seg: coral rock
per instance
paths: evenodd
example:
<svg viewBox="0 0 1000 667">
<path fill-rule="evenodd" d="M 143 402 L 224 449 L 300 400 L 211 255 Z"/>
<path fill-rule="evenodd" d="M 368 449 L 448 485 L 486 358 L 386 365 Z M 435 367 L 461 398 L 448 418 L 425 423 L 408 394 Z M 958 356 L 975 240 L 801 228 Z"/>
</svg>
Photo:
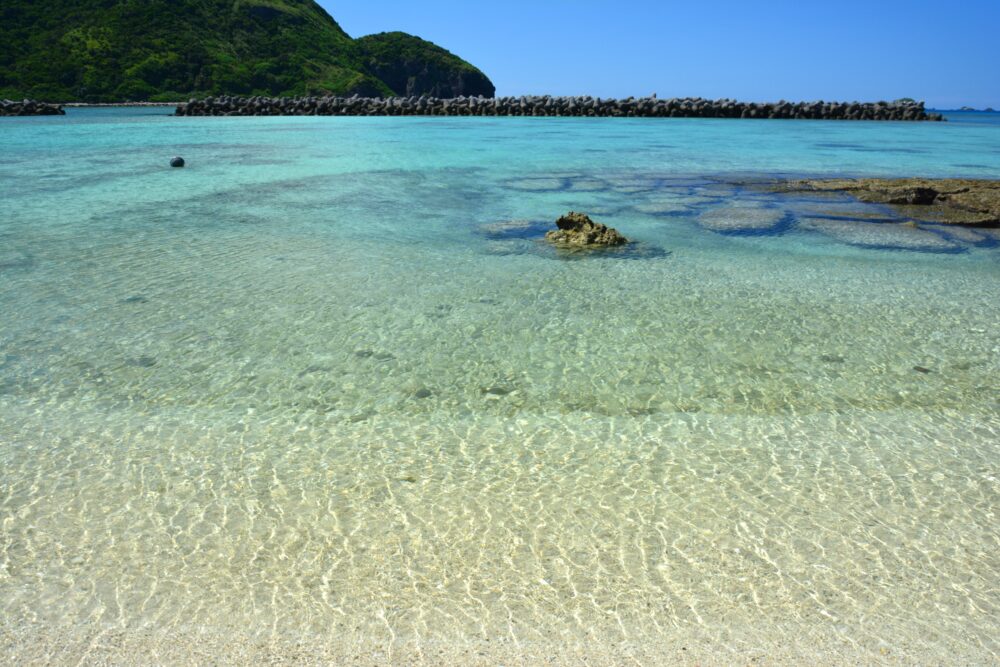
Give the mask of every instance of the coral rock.
<svg viewBox="0 0 1000 667">
<path fill-rule="evenodd" d="M 571 212 L 555 221 L 558 229 L 548 232 L 544 238 L 555 245 L 563 247 L 576 248 L 615 246 L 626 244 L 628 240 L 616 230 L 603 224 L 592 221 L 586 214 Z"/>
</svg>

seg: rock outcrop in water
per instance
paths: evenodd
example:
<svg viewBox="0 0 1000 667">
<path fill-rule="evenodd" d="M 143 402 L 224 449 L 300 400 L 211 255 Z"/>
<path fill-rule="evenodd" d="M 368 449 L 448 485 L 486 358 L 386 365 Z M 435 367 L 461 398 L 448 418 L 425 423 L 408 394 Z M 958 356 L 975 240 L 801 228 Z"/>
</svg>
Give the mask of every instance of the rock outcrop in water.
<svg viewBox="0 0 1000 667">
<path fill-rule="evenodd" d="M 555 221 L 558 229 L 547 232 L 545 237 L 547 241 L 559 247 L 575 249 L 619 246 L 628 243 L 627 239 L 616 230 L 603 224 L 592 221 L 586 214 L 571 212 Z"/>
<path fill-rule="evenodd" d="M 904 216 L 928 222 L 989 227 L 1000 227 L 1000 180 L 958 179 L 922 179 L 916 178 L 894 179 L 865 178 L 861 179 L 827 179 L 792 181 L 779 184 L 775 190 L 787 192 L 846 192 L 865 202 L 893 205 Z"/>
<path fill-rule="evenodd" d="M 32 100 L 13 101 L 11 100 L 2 100 L 0 103 L 0 116 L 42 116 L 65 115 L 65 111 L 61 105 L 43 103 Z"/>
<path fill-rule="evenodd" d="M 211 97 L 179 105 L 175 111 L 177 116 L 270 116 L 293 115 L 370 116 L 510 116 L 533 117 L 641 117 L 651 118 L 686 117 L 711 118 L 930 121 L 944 120 L 939 114 L 927 113 L 922 102 L 863 103 L 811 102 L 745 103 L 727 99 L 709 100 L 698 98 L 669 99 L 645 98 L 607 99 L 584 97 L 527 96 L 523 97 L 469 97 L 447 98 L 416 96 L 388 98 L 362 97 L 355 95 L 350 97 L 307 97 L 297 98 L 249 97 Z"/>
</svg>

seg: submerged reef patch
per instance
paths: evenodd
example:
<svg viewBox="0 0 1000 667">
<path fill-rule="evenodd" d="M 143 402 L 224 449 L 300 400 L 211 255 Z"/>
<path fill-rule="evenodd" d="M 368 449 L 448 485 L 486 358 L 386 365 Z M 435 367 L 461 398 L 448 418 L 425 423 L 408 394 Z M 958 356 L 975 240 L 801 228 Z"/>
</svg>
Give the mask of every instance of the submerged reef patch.
<svg viewBox="0 0 1000 667">
<path fill-rule="evenodd" d="M 799 229 L 820 233 L 841 242 L 856 246 L 880 249 L 951 253 L 962 252 L 963 248 L 939 235 L 924 229 L 913 223 L 873 223 L 862 221 L 838 220 L 823 218 L 801 218 L 798 223 Z"/>
<path fill-rule="evenodd" d="M 704 228 L 718 233 L 740 235 L 768 235 L 778 233 L 787 227 L 788 214 L 781 210 L 759 206 L 740 205 L 709 209 L 701 214 L 698 219 L 699 224 Z"/>
<path fill-rule="evenodd" d="M 657 246 L 627 239 L 616 230 L 594 221 L 584 214 L 571 213 L 557 220 L 558 229 L 551 230 L 552 223 L 538 220 L 513 220 L 490 223 L 478 226 L 475 231 L 488 240 L 486 251 L 492 255 L 537 255 L 549 258 L 564 259 L 602 258 L 627 259 L 650 259 L 667 257 L 670 253 Z"/>
<path fill-rule="evenodd" d="M 1000 180 L 972 179 L 937 179 L 905 178 L 897 179 L 861 178 L 857 179 L 815 179 L 784 181 L 770 184 L 769 189 L 775 192 L 792 193 L 846 193 L 863 202 L 890 205 L 901 215 L 927 222 L 988 227 L 1000 227 Z"/>
</svg>

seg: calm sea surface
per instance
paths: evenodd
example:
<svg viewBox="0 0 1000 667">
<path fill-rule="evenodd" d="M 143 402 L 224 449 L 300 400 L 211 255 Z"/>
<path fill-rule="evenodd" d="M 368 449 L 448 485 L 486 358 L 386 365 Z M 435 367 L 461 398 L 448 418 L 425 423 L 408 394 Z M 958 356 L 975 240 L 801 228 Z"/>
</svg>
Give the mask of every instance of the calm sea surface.
<svg viewBox="0 0 1000 667">
<path fill-rule="evenodd" d="M 831 175 L 1000 177 L 1000 114 L 955 114 L 944 124 L 670 119 L 171 118 L 164 109 L 69 110 L 67 117 L 0 121 L 0 662 L 186 662 L 346 660 L 534 664 L 536 660 L 658 663 L 746 661 L 987 664 L 1000 658 L 1000 232 L 892 225 L 892 211 L 842 198 L 774 196 L 747 181 L 774 176 Z M 564 256 L 537 241 L 556 216 L 583 210 L 638 242 L 622 253 Z M 175 153 L 188 159 L 183 171 L 166 166 Z"/>
</svg>

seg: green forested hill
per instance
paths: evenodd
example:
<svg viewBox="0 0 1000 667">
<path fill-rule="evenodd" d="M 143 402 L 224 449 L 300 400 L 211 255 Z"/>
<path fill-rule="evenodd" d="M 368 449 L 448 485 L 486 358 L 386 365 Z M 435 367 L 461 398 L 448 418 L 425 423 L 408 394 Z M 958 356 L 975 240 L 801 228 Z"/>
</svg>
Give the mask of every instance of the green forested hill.
<svg viewBox="0 0 1000 667">
<path fill-rule="evenodd" d="M 303 95 L 328 93 L 374 95 L 411 94 L 493 94 L 493 86 L 477 69 L 437 46 L 401 33 L 354 40 L 313 0 L 1 0 L 0 5 L 0 98 L 33 98 L 46 101 L 174 101 L 188 97 L 220 94 Z M 399 63 L 392 58 L 395 40 L 404 46 Z M 392 74 L 392 82 L 381 79 L 376 70 Z M 453 84 L 466 85 L 470 89 L 452 91 Z"/>
</svg>

